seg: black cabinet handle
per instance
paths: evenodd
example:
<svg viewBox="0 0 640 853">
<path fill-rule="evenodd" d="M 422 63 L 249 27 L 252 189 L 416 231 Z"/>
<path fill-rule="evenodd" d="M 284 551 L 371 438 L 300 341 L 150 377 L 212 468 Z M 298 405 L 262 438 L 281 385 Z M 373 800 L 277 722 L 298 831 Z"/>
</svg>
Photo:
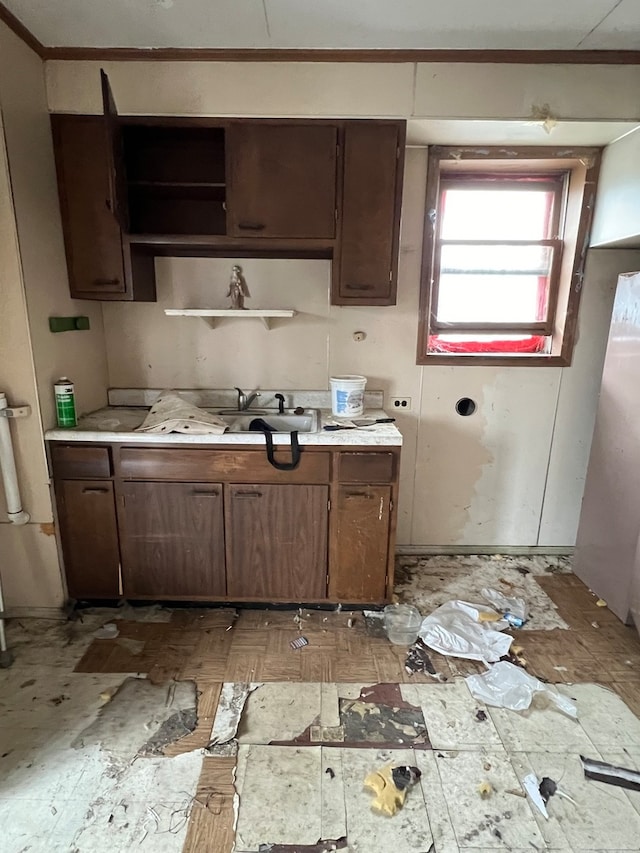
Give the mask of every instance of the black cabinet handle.
<svg viewBox="0 0 640 853">
<path fill-rule="evenodd" d="M 217 490 L 199 491 L 201 490 L 192 490 L 191 494 L 194 496 L 203 497 L 219 497 L 219 491 Z"/>
<path fill-rule="evenodd" d="M 262 492 L 253 492 L 243 491 L 241 492 L 236 492 L 234 497 L 241 498 L 258 498 L 262 497 Z"/>
<path fill-rule="evenodd" d="M 117 278 L 111 279 L 107 279 L 97 278 L 92 281 L 92 285 L 100 287 L 105 286 L 114 286 L 120 284 L 120 280 Z"/>
<path fill-rule="evenodd" d="M 266 226 L 262 223 L 246 222 L 238 222 L 238 228 L 245 230 L 259 231 L 264 230 Z"/>
<path fill-rule="evenodd" d="M 369 500 L 374 498 L 374 495 L 364 492 L 347 492 L 346 495 L 347 498 L 363 498 Z"/>
<path fill-rule="evenodd" d="M 109 490 L 103 486 L 102 488 L 96 487 L 86 487 L 82 489 L 82 494 L 107 494 Z"/>
<path fill-rule="evenodd" d="M 361 285 L 347 284 L 346 287 L 347 290 L 362 291 L 370 291 L 375 289 L 373 285 Z"/>
</svg>

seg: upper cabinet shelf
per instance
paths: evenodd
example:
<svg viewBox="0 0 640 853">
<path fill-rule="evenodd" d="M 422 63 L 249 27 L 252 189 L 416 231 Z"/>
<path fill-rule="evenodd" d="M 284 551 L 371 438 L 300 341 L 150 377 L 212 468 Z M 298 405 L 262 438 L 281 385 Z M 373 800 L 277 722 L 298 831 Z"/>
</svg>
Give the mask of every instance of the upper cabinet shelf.
<svg viewBox="0 0 640 853">
<path fill-rule="evenodd" d="M 155 300 L 155 255 L 198 256 L 311 257 L 332 258 L 332 301 L 336 304 L 388 305 L 395 303 L 405 121 L 332 120 L 262 120 L 118 116 L 107 76 L 102 72 L 104 111 L 103 116 L 51 115 L 71 294 L 75 298 L 106 300 Z"/>
</svg>

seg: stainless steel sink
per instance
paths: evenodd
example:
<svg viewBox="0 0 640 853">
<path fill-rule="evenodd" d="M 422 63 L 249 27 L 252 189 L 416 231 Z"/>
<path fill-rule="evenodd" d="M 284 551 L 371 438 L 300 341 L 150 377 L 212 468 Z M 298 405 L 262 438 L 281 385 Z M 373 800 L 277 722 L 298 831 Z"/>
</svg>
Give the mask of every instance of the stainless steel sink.
<svg viewBox="0 0 640 853">
<path fill-rule="evenodd" d="M 233 433 L 253 431 L 261 431 L 258 426 L 251 427 L 252 422 L 258 419 L 263 421 L 270 426 L 274 428 L 273 432 L 290 432 L 296 430 L 300 432 L 309 433 L 318 432 L 320 421 L 318 409 L 305 409 L 302 414 L 294 414 L 292 409 L 281 414 L 273 410 L 256 410 L 238 412 L 224 411 L 218 412 L 219 416 L 229 424 L 229 432 Z"/>
</svg>

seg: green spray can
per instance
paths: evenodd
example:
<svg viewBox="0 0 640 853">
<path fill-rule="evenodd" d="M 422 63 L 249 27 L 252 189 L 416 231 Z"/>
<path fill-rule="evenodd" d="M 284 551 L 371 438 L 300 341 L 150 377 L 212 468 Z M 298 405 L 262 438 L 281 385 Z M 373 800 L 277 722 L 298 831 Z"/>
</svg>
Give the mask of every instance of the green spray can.
<svg viewBox="0 0 640 853">
<path fill-rule="evenodd" d="M 71 428 L 77 425 L 75 402 L 74 383 L 66 377 L 61 377 L 54 385 L 57 420 L 58 427 L 65 428 Z"/>
</svg>

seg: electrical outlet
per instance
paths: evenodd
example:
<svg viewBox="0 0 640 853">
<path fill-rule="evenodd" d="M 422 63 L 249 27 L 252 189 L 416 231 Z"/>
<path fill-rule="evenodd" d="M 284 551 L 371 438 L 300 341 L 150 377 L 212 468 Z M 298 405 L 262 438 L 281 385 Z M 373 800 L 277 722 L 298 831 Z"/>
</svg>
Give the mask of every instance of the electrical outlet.
<svg viewBox="0 0 640 853">
<path fill-rule="evenodd" d="M 391 408 L 406 411 L 408 411 L 411 409 L 411 398 L 407 397 L 391 397 L 390 400 Z"/>
</svg>

